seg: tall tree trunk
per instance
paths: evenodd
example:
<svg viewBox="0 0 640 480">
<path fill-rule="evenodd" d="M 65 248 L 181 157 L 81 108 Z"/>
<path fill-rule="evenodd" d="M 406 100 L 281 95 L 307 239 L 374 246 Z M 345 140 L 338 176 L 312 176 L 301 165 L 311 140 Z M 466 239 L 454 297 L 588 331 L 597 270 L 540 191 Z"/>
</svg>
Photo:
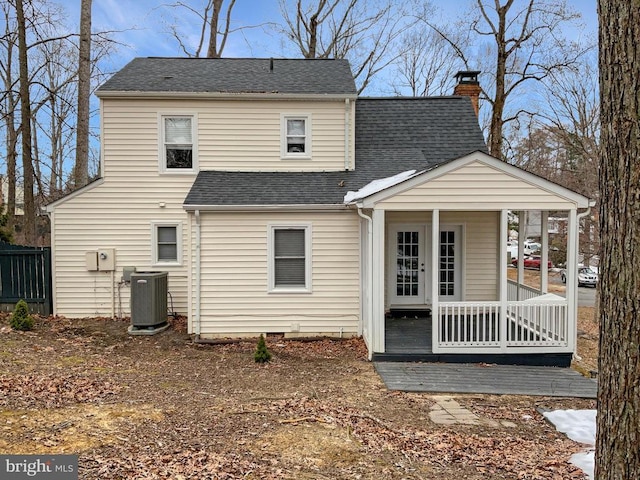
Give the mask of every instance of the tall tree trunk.
<svg viewBox="0 0 640 480">
<path fill-rule="evenodd" d="M 495 87 L 495 94 L 493 104 L 490 126 L 489 137 L 489 151 L 492 156 L 502 159 L 503 133 L 504 122 L 503 118 L 506 99 L 505 87 L 506 77 L 507 47 L 505 38 L 506 32 L 506 16 L 511 4 L 506 5 L 495 9 L 499 19 L 497 31 L 495 33 L 497 52 L 496 60 Z"/>
<path fill-rule="evenodd" d="M 16 174 L 17 146 L 18 134 L 16 130 L 15 119 L 16 100 L 14 95 L 10 88 L 7 91 L 9 107 L 5 122 L 7 143 L 7 225 L 13 230 L 15 223 L 16 189 Z"/>
<path fill-rule="evenodd" d="M 600 304 L 600 340 L 598 410 L 595 472 L 597 480 L 624 480 L 640 478 L 640 273 L 638 261 L 640 254 L 640 101 L 640 0 L 599 0 L 600 82 L 601 132 L 600 177 L 599 182 L 601 195 L 600 218 L 601 249 Z"/>
<path fill-rule="evenodd" d="M 31 113 L 28 65 L 26 35 L 26 26 L 23 5 L 23 0 L 16 0 L 16 5 L 18 33 L 19 72 L 20 84 L 21 128 L 23 173 L 24 207 L 23 226 L 24 242 L 29 245 L 35 245 L 36 241 L 35 228 L 35 220 L 36 214 L 34 198 L 34 176 L 32 158 L 32 152 Z"/>
<path fill-rule="evenodd" d="M 210 32 L 208 48 L 207 53 L 207 58 L 220 58 L 220 53 L 218 50 L 217 42 L 219 17 L 222 5 L 222 0 L 212 0 L 213 9 L 209 27 Z"/>
<path fill-rule="evenodd" d="M 78 66 L 78 98 L 76 144 L 76 159 L 74 171 L 74 183 L 76 188 L 82 187 L 88 183 L 89 126 L 89 121 L 91 66 L 91 33 L 92 11 L 91 13 L 92 0 L 81 0 L 80 25 L 80 32 Z"/>
</svg>

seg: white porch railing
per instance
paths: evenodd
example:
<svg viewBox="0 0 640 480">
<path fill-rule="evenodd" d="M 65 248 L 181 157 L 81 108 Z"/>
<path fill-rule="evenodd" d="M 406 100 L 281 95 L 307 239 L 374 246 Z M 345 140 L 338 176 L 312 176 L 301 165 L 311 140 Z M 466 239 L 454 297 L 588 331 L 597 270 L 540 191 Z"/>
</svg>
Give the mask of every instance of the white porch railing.
<svg viewBox="0 0 640 480">
<path fill-rule="evenodd" d="M 569 332 L 567 302 L 563 300 L 530 300 L 528 301 L 486 302 L 444 302 L 438 304 L 438 314 L 434 326 L 437 330 L 434 346 L 434 352 L 441 351 L 460 353 L 482 352 L 489 353 L 525 353 L 531 346 L 533 351 L 565 351 L 569 345 Z"/>
<path fill-rule="evenodd" d="M 529 300 L 538 296 L 542 295 L 541 290 L 523 284 L 519 284 L 515 281 L 508 279 L 507 282 L 507 299 L 510 301 L 522 301 Z"/>
</svg>

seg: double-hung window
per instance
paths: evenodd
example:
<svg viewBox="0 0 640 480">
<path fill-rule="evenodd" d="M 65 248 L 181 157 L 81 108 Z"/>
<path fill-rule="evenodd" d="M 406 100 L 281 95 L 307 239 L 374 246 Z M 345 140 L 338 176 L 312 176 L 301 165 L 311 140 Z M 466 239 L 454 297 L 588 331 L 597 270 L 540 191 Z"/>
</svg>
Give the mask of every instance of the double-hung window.
<svg viewBox="0 0 640 480">
<path fill-rule="evenodd" d="M 311 158 L 311 115 L 282 115 L 281 124 L 282 135 L 281 142 L 281 154 L 282 158 Z"/>
<path fill-rule="evenodd" d="M 191 173 L 196 171 L 197 155 L 194 139 L 195 135 L 195 117 L 192 115 L 163 115 L 161 118 L 161 171 L 175 173 Z"/>
<path fill-rule="evenodd" d="M 270 270 L 269 275 L 269 291 L 311 292 L 311 225 L 270 226 L 269 251 Z"/>
<path fill-rule="evenodd" d="M 154 265 L 180 265 L 182 262 L 181 248 L 182 242 L 181 240 L 182 230 L 180 222 L 152 222 L 152 251 L 153 258 L 152 260 Z"/>
</svg>

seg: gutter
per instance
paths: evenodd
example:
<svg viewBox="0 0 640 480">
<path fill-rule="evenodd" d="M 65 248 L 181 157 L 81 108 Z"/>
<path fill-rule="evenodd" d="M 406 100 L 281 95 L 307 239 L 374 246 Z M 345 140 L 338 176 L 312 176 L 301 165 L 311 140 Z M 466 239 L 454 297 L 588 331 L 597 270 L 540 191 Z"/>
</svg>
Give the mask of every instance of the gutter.
<svg viewBox="0 0 640 480">
<path fill-rule="evenodd" d="M 347 206 L 342 203 L 338 204 L 319 204 L 315 205 L 311 204 L 286 204 L 266 205 L 262 204 L 250 205 L 211 205 L 201 204 L 199 205 L 183 204 L 183 209 L 187 211 L 218 211 L 223 212 L 227 211 L 240 212 L 248 212 L 278 210 L 284 210 L 304 212 L 345 210 Z"/>
<path fill-rule="evenodd" d="M 140 91 L 128 90 L 124 91 L 108 90 L 96 92 L 96 96 L 101 99 L 106 98 L 131 98 L 164 99 L 169 98 L 174 99 L 178 98 L 183 99 L 205 99 L 209 98 L 214 99 L 241 100 L 253 99 L 268 100 L 299 100 L 308 101 L 312 100 L 321 101 L 340 101 L 344 99 L 356 99 L 358 95 L 348 94 L 309 94 L 289 93 L 267 92 L 206 92 L 152 91 Z"/>
</svg>

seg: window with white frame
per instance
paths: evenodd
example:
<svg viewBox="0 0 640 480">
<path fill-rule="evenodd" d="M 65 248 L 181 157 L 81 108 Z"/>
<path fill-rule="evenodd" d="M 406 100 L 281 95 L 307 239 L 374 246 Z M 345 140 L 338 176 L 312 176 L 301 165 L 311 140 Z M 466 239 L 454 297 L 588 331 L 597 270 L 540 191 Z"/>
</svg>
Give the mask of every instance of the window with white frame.
<svg viewBox="0 0 640 480">
<path fill-rule="evenodd" d="M 182 234 L 182 227 L 181 222 L 152 222 L 152 252 L 154 265 L 181 265 L 182 261 L 182 242 L 181 238 Z"/>
<path fill-rule="evenodd" d="M 192 115 L 163 115 L 161 118 L 161 136 L 162 140 L 161 153 L 161 169 L 164 172 L 179 173 L 191 173 L 196 170 L 197 156 L 194 140 L 195 134 L 195 117 Z"/>
<path fill-rule="evenodd" d="M 269 278 L 269 291 L 309 292 L 311 288 L 311 225 L 274 225 L 270 227 L 269 244 L 269 263 L 270 267 Z"/>
<path fill-rule="evenodd" d="M 282 115 L 282 125 L 281 154 L 282 158 L 311 158 L 311 115 Z"/>
</svg>

